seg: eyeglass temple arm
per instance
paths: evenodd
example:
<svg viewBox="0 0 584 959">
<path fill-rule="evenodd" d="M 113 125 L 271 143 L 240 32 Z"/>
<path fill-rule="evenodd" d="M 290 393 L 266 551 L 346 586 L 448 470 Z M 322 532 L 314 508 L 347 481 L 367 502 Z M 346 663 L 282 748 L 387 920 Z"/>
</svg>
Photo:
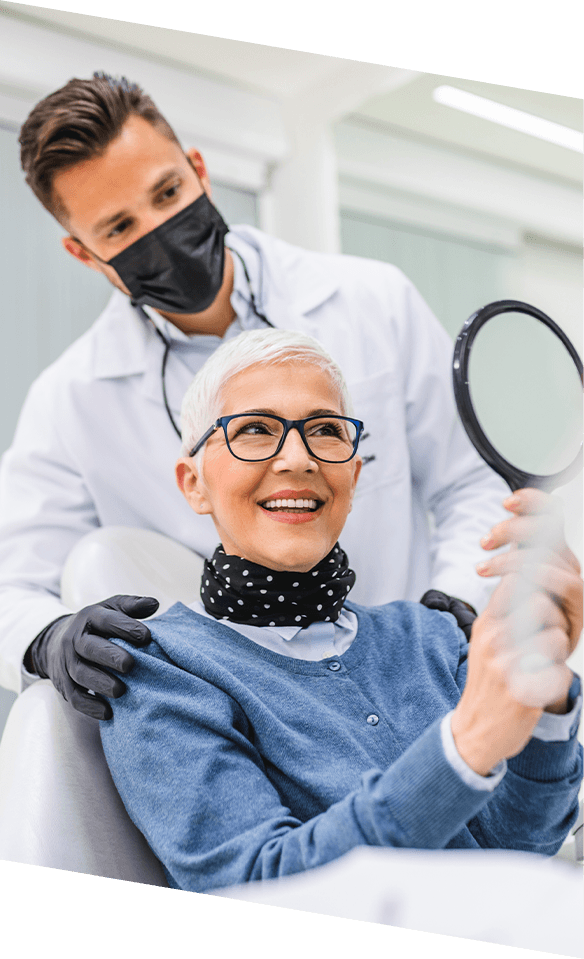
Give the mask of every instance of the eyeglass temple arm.
<svg viewBox="0 0 584 959">
<path fill-rule="evenodd" d="M 219 424 L 215 423 L 210 427 L 193 448 L 188 455 L 189 457 L 193 457 L 204 444 L 213 433 L 219 428 Z"/>
</svg>

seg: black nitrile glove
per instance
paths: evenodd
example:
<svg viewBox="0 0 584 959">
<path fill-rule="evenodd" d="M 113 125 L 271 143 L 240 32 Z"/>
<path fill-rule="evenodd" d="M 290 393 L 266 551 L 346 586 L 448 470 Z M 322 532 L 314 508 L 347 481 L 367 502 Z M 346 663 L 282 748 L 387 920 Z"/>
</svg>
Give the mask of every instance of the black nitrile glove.
<svg viewBox="0 0 584 959">
<path fill-rule="evenodd" d="M 463 630 L 467 639 L 470 640 L 472 624 L 477 617 L 477 613 L 472 606 L 466 602 L 437 590 L 431 589 L 426 592 L 422 597 L 420 602 L 427 607 L 441 611 L 446 611 L 454 615 L 459 627 Z"/>
<path fill-rule="evenodd" d="M 139 617 L 147 617 L 155 613 L 159 605 L 158 601 L 151 597 L 116 595 L 101 602 L 87 606 L 76 613 L 57 619 L 43 630 L 33 641 L 26 654 L 25 665 L 42 678 L 49 678 L 60 694 L 77 710 L 95 719 L 110 719 L 113 713 L 110 705 L 101 696 L 117 698 L 125 692 L 125 684 L 100 666 L 123 674 L 129 672 L 135 662 L 128 652 L 109 641 L 107 637 L 123 639 L 136 646 L 143 646 L 151 641 L 150 631 L 144 623 L 135 620 Z"/>
</svg>

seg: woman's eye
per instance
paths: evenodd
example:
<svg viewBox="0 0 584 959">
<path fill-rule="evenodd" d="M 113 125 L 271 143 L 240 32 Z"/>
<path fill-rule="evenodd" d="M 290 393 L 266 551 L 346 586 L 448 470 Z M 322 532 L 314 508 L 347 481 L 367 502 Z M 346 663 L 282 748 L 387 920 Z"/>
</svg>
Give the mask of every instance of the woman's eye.
<svg viewBox="0 0 584 959">
<path fill-rule="evenodd" d="M 267 435 L 271 433 L 270 428 L 264 423 L 251 423 L 247 424 L 239 429 L 238 433 L 244 433 L 250 435 Z"/>
<path fill-rule="evenodd" d="M 309 436 L 322 436 L 335 437 L 339 438 L 342 435 L 340 425 L 334 422 L 324 422 L 315 424 L 307 430 Z"/>
</svg>

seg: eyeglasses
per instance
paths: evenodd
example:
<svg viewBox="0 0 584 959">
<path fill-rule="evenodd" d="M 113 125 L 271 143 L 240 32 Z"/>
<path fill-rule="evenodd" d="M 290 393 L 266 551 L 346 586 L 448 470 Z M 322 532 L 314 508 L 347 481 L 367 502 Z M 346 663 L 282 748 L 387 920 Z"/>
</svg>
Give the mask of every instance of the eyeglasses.
<svg viewBox="0 0 584 959">
<path fill-rule="evenodd" d="M 362 421 L 338 415 L 317 415 L 298 420 L 288 420 L 275 415 L 261 414 L 235 414 L 218 418 L 191 450 L 188 456 L 194 456 L 215 431 L 222 426 L 229 451 L 237 459 L 248 462 L 258 462 L 267 460 L 280 453 L 290 429 L 297 429 L 310 455 L 323 462 L 336 463 L 345 463 L 355 456 L 364 426 Z"/>
</svg>

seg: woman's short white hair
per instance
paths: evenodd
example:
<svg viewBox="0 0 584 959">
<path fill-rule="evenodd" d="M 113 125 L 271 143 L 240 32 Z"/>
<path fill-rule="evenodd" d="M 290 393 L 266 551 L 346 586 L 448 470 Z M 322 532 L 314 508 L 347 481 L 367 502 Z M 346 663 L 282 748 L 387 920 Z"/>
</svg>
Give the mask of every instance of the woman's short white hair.
<svg viewBox="0 0 584 959">
<path fill-rule="evenodd" d="M 352 406 L 345 380 L 339 367 L 317 340 L 310 336 L 295 331 L 267 328 L 242 333 L 224 342 L 203 365 L 191 383 L 184 397 L 181 410 L 182 442 L 181 455 L 186 456 L 202 436 L 221 414 L 222 389 L 233 376 L 254 365 L 265 365 L 298 360 L 313 364 L 329 374 L 339 393 L 341 415 L 351 415 Z"/>
</svg>

